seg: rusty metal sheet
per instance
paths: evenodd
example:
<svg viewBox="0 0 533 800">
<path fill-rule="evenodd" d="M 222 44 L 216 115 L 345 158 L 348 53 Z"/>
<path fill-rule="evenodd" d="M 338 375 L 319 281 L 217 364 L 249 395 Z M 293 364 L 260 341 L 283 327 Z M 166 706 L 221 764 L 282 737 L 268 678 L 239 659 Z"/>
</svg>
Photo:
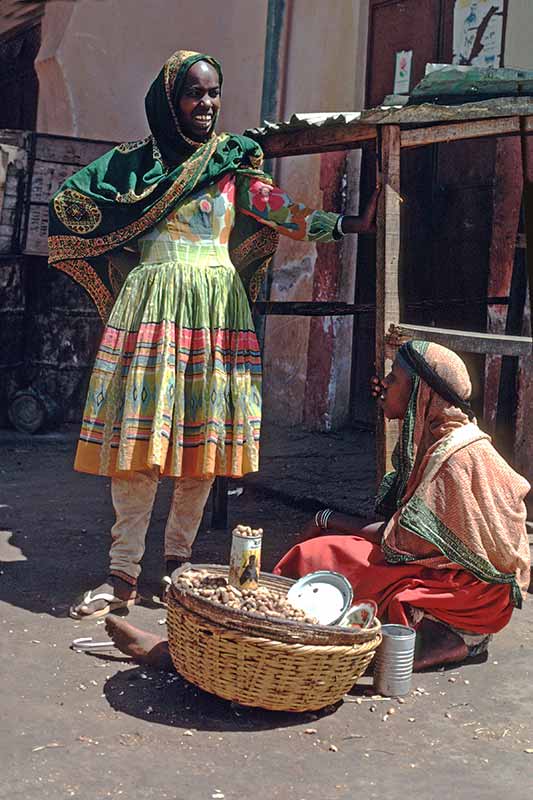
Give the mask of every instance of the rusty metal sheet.
<svg viewBox="0 0 533 800">
<path fill-rule="evenodd" d="M 483 119 L 518 116 L 533 116 L 533 97 L 508 97 L 455 105 L 439 105 L 428 103 L 409 106 L 385 106 L 359 111 L 340 111 L 327 114 L 323 113 L 293 114 L 288 121 L 267 122 L 261 127 L 246 129 L 245 134 L 257 140 L 263 140 L 276 133 L 295 133 L 305 130 L 337 126 L 341 129 L 348 127 L 355 132 L 358 127 L 376 126 L 392 124 L 403 126 L 412 126 L 453 122 L 465 122 Z"/>
</svg>

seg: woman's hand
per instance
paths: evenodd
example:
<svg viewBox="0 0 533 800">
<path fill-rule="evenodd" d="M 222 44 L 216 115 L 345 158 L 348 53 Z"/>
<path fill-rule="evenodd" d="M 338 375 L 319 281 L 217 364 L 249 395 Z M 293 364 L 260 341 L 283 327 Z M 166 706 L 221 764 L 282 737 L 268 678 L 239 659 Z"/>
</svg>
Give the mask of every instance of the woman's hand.
<svg viewBox="0 0 533 800">
<path fill-rule="evenodd" d="M 347 215 L 343 217 L 341 227 L 344 234 L 368 233 L 376 233 L 376 225 L 375 221 L 378 201 L 381 190 L 381 182 L 379 178 L 376 187 L 362 214 L 359 216 Z"/>
<path fill-rule="evenodd" d="M 373 399 L 378 399 L 382 393 L 385 390 L 385 386 L 382 381 L 377 375 L 373 375 L 370 381 L 370 388 Z"/>
<path fill-rule="evenodd" d="M 371 233 L 376 233 L 376 223 L 377 205 L 382 188 L 380 175 L 378 177 L 376 183 L 376 187 L 361 217 L 362 221 L 365 226 L 366 232 Z"/>
</svg>

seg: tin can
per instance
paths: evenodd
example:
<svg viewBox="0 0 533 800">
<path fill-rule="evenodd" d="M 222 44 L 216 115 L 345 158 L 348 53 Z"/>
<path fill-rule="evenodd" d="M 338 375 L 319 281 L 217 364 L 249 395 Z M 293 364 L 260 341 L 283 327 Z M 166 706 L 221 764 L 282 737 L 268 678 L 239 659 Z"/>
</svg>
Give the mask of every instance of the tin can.
<svg viewBox="0 0 533 800">
<path fill-rule="evenodd" d="M 387 624 L 382 626 L 382 642 L 376 652 L 374 670 L 374 687 L 381 694 L 385 696 L 403 696 L 409 693 L 412 679 L 416 633 L 411 627 L 395 624 Z"/>
<path fill-rule="evenodd" d="M 253 589 L 257 588 L 259 577 L 261 562 L 262 530 L 253 531 L 251 535 L 243 533 L 237 529 L 232 532 L 232 541 L 228 579 L 230 584 L 240 589 Z"/>
</svg>

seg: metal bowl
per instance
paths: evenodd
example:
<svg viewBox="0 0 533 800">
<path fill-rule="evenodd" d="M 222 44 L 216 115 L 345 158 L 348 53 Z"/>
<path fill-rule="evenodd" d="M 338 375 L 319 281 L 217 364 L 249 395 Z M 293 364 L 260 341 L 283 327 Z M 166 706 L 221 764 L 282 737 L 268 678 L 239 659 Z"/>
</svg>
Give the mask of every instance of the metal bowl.
<svg viewBox="0 0 533 800">
<path fill-rule="evenodd" d="M 343 575 L 332 571 L 322 570 L 308 574 L 296 582 L 289 590 L 287 598 L 292 605 L 303 610 L 308 615 L 316 618 L 321 625 L 335 625 L 340 621 L 352 604 L 353 594 L 351 584 Z"/>
</svg>

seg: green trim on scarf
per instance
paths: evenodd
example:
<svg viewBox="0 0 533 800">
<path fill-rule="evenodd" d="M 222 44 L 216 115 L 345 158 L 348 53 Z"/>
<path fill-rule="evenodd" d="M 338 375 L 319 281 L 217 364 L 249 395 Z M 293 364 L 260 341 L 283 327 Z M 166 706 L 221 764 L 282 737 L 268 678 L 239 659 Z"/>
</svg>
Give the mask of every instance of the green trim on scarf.
<svg viewBox="0 0 533 800">
<path fill-rule="evenodd" d="M 490 562 L 473 553 L 465 545 L 416 494 L 402 507 L 402 502 L 408 481 L 414 465 L 414 436 L 420 380 L 419 376 L 413 373 L 413 387 L 408 406 L 402 425 L 401 436 L 393 454 L 393 462 L 395 469 L 385 475 L 379 488 L 376 501 L 376 511 L 389 519 L 401 508 L 398 523 L 408 531 L 431 543 L 447 558 L 452 562 L 458 564 L 486 583 L 511 585 L 512 603 L 520 609 L 522 605 L 522 595 L 515 576 L 497 571 Z M 388 563 L 402 564 L 420 561 L 418 557 L 395 551 L 382 539 L 381 546 Z M 422 356 L 427 352 L 428 342 L 416 341 L 414 345 Z"/>
<path fill-rule="evenodd" d="M 414 465 L 414 436 L 420 379 L 418 375 L 412 374 L 413 386 L 406 413 L 402 422 L 401 435 L 392 455 L 393 470 L 385 475 L 378 489 L 376 497 L 376 512 L 388 519 L 397 511 L 401 504 L 410 475 Z M 416 342 L 416 348 L 421 355 L 425 355 L 428 346 L 428 342 Z"/>
<path fill-rule="evenodd" d="M 488 561 L 469 550 L 466 546 L 418 496 L 414 495 L 407 503 L 401 512 L 398 522 L 407 530 L 434 545 L 453 563 L 459 564 L 485 583 L 496 584 L 507 584 L 511 586 L 513 603 L 517 608 L 522 608 L 522 595 L 514 574 L 508 574 L 500 572 Z"/>
<path fill-rule="evenodd" d="M 386 559 L 390 563 L 399 564 L 403 564 L 417 561 L 418 558 L 405 553 L 399 553 L 393 550 L 382 539 L 381 547 Z"/>
</svg>

